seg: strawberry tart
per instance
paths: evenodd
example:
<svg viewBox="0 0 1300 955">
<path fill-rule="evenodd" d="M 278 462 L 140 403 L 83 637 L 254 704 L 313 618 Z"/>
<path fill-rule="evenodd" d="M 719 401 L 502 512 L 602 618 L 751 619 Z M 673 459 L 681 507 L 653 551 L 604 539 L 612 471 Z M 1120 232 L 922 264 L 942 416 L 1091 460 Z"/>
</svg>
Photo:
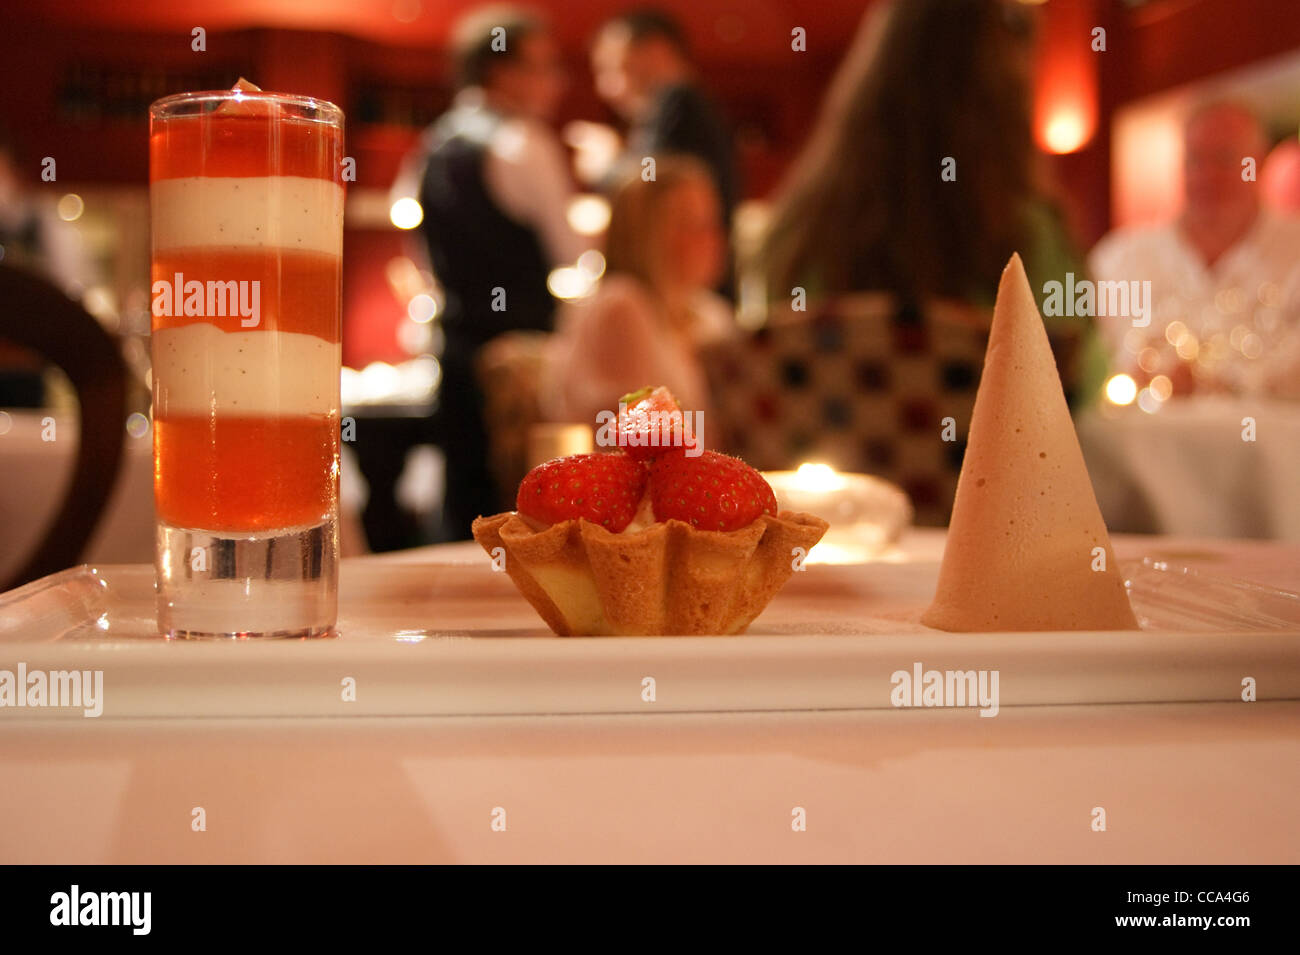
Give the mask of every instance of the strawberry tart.
<svg viewBox="0 0 1300 955">
<path fill-rule="evenodd" d="M 739 634 L 759 615 L 827 528 L 827 522 L 810 514 L 777 511 L 774 493 L 763 477 L 741 460 L 699 447 L 670 394 L 663 388 L 643 390 L 620 400 L 616 450 L 558 458 L 535 467 L 519 485 L 515 511 L 475 519 L 473 536 L 493 558 L 504 557 L 504 567 L 519 590 L 558 636 Z"/>
</svg>

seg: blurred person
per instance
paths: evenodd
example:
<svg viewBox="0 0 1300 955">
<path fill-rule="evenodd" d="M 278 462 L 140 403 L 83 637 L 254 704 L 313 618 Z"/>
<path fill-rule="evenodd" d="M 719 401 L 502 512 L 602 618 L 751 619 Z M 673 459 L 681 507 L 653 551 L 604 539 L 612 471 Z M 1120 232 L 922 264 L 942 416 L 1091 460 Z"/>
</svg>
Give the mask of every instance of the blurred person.
<svg viewBox="0 0 1300 955">
<path fill-rule="evenodd" d="M 39 167 L 34 164 L 25 177 L 17 143 L 7 129 L 0 127 L 0 263 L 37 272 L 71 295 L 79 294 L 86 273 L 76 228 L 58 218 L 54 202 L 25 187 L 25 182 L 39 182 Z M 27 351 L 0 341 L 0 406 L 21 407 L 41 407 L 46 399 L 41 359 Z"/>
<path fill-rule="evenodd" d="M 1121 228 L 1104 237 L 1090 254 L 1091 269 L 1098 279 L 1151 282 L 1152 324 L 1144 330 L 1115 326 L 1109 340 L 1117 363 L 1144 385 L 1155 374 L 1168 375 L 1175 395 L 1203 389 L 1300 398 L 1300 221 L 1263 206 L 1259 184 L 1244 173 L 1245 158 L 1261 163 L 1269 147 L 1259 119 L 1243 104 L 1219 101 L 1202 104 L 1186 120 L 1183 138 L 1184 205 L 1176 220 L 1158 225 Z"/>
<path fill-rule="evenodd" d="M 707 165 L 721 201 L 723 226 L 729 228 L 738 192 L 732 141 L 718 108 L 699 84 L 683 30 L 670 15 L 653 9 L 639 9 L 616 16 L 601 27 L 592 46 L 591 59 L 597 92 L 629 126 L 627 144 L 616 175 L 634 167 L 639 170 L 643 157 L 671 153 L 696 156 Z"/>
<path fill-rule="evenodd" d="M 1300 215 L 1300 140 L 1293 136 L 1289 136 L 1276 145 L 1260 166 L 1259 177 L 1262 200 L 1266 206 L 1284 215 Z"/>
<path fill-rule="evenodd" d="M 1032 132 L 1030 99 L 1034 28 L 1031 10 L 1021 3 L 998 0 L 907 0 L 871 8 L 831 85 L 813 133 L 778 194 L 757 262 L 772 301 L 788 300 L 794 287 L 804 288 L 810 302 L 856 292 L 886 292 L 909 304 L 938 299 L 986 309 L 992 306 L 999 278 L 1012 253 L 1019 251 L 1041 305 L 1045 282 L 1085 270 L 1044 179 Z M 1093 395 L 1105 377 L 1105 357 L 1086 318 L 1046 319 L 1056 339 L 1073 338 L 1076 357 L 1064 376 L 1068 396 Z M 940 178 L 947 158 L 954 180 Z"/>
<path fill-rule="evenodd" d="M 77 293 L 85 277 L 84 266 L 75 229 L 58 217 L 54 202 L 42 198 L 24 186 L 24 182 L 39 182 L 39 166 L 34 165 L 26 178 L 21 173 L 22 163 L 16 141 L 6 129 L 0 127 L 0 245 L 4 250 L 0 261 L 12 266 L 25 267 L 41 273 L 66 292 Z"/>
<path fill-rule="evenodd" d="M 421 227 L 433 269 L 446 297 L 440 321 L 445 338 L 438 414 L 447 469 L 442 536 L 447 539 L 469 538 L 472 518 L 499 510 L 499 492 L 487 463 L 488 441 L 483 420 L 483 397 L 475 376 L 475 359 L 486 342 L 507 331 L 552 329 L 555 303 L 547 288 L 547 276 L 554 267 L 575 261 L 588 244 L 567 225 L 566 210 L 571 190 L 563 148 L 550 126 L 565 85 L 557 48 L 546 23 L 529 11 L 508 7 L 491 7 L 474 11 L 455 27 L 453 37 L 458 92 L 451 109 L 425 134 L 418 200 L 424 213 Z"/>
<path fill-rule="evenodd" d="M 704 428 L 708 429 L 708 386 L 696 356 L 698 348 L 733 334 L 735 327 L 729 304 L 710 290 L 724 268 L 725 248 L 720 203 L 708 168 L 694 158 L 665 155 L 658 160 L 656 181 L 647 182 L 634 172 L 613 194 L 606 246 L 606 270 L 590 300 L 571 302 L 561 310 L 555 337 L 550 341 L 542 387 L 542 407 L 551 420 L 596 425 L 596 414 L 603 410 L 615 410 L 618 397 L 651 384 L 668 386 L 684 410 L 704 412 Z"/>
</svg>

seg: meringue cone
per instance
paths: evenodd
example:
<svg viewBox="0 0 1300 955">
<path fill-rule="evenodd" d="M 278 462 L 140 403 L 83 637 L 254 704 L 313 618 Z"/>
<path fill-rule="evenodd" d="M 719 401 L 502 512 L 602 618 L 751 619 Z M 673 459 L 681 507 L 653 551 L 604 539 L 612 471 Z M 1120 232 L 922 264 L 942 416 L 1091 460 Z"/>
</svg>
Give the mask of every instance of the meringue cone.
<svg viewBox="0 0 1300 955">
<path fill-rule="evenodd" d="M 1138 629 L 1081 453 L 1044 327 L 1019 256 L 1014 254 L 1001 278 L 982 376 L 980 380 L 935 599 L 921 619 L 925 625 L 948 631 Z"/>
<path fill-rule="evenodd" d="M 727 532 L 698 530 L 679 520 L 656 523 L 643 530 L 617 534 L 584 520 L 567 520 L 537 531 L 513 511 L 474 520 L 472 535 L 490 555 L 498 546 L 505 550 L 505 568 L 520 591 L 556 634 L 563 636 L 741 634 L 792 574 L 797 546 L 808 552 L 826 531 L 828 523 L 812 515 L 785 511 L 775 517 L 765 514 L 745 528 Z"/>
</svg>

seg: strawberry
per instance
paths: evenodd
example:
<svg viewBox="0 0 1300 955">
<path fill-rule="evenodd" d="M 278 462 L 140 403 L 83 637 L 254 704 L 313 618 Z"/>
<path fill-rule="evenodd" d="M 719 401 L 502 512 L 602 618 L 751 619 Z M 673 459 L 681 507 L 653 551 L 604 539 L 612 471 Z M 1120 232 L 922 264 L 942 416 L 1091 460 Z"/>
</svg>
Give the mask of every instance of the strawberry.
<svg viewBox="0 0 1300 955">
<path fill-rule="evenodd" d="M 618 445 L 636 460 L 648 460 L 674 448 L 693 444 L 691 428 L 687 415 L 682 412 L 677 402 L 668 389 L 662 386 L 654 388 L 648 386 L 619 398 L 620 412 L 618 416 Z"/>
<path fill-rule="evenodd" d="M 737 458 L 706 450 L 696 457 L 689 457 L 681 450 L 673 450 L 655 458 L 650 465 L 649 492 L 656 521 L 681 520 L 701 530 L 731 531 L 747 526 L 764 513 L 776 515 L 776 501 L 772 489 L 758 472 Z"/>
<path fill-rule="evenodd" d="M 647 476 L 644 466 L 621 452 L 571 455 L 546 462 L 532 469 L 519 485 L 516 508 L 519 512 L 537 520 L 551 524 L 580 518 L 602 526 L 612 532 L 622 531 L 635 515 L 645 488 Z"/>
</svg>

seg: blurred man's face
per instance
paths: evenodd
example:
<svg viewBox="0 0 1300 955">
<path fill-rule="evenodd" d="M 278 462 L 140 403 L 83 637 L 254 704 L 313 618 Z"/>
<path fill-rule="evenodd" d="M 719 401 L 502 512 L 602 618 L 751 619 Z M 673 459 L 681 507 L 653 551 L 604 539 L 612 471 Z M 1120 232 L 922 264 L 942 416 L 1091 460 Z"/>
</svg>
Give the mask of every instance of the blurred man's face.
<svg viewBox="0 0 1300 955">
<path fill-rule="evenodd" d="M 635 42 L 624 27 L 614 25 L 602 31 L 592 49 L 592 68 L 598 94 L 625 120 L 635 122 L 651 107 L 657 88 L 672 77 L 678 68 L 677 54 L 671 44 L 657 37 L 647 37 Z"/>
<path fill-rule="evenodd" d="M 603 100 L 611 106 L 621 117 L 628 118 L 633 115 L 639 92 L 635 89 L 636 79 L 629 72 L 633 44 L 626 30 L 616 27 L 610 27 L 601 32 L 592 50 L 592 66 L 596 90 Z"/>
<path fill-rule="evenodd" d="M 1255 183 L 1243 181 L 1243 158 L 1253 157 L 1257 164 L 1261 162 L 1266 145 L 1258 123 L 1248 114 L 1231 106 L 1209 110 L 1194 118 L 1185 130 L 1184 147 L 1184 170 L 1186 203 L 1191 211 L 1213 215 L 1232 211 L 1257 202 Z"/>
<path fill-rule="evenodd" d="M 565 76 L 557 45 L 549 35 L 542 33 L 533 33 L 520 40 L 516 56 L 497 67 L 489 81 L 490 88 L 504 96 L 517 111 L 534 119 L 548 121 L 554 118 L 565 87 Z"/>
</svg>

